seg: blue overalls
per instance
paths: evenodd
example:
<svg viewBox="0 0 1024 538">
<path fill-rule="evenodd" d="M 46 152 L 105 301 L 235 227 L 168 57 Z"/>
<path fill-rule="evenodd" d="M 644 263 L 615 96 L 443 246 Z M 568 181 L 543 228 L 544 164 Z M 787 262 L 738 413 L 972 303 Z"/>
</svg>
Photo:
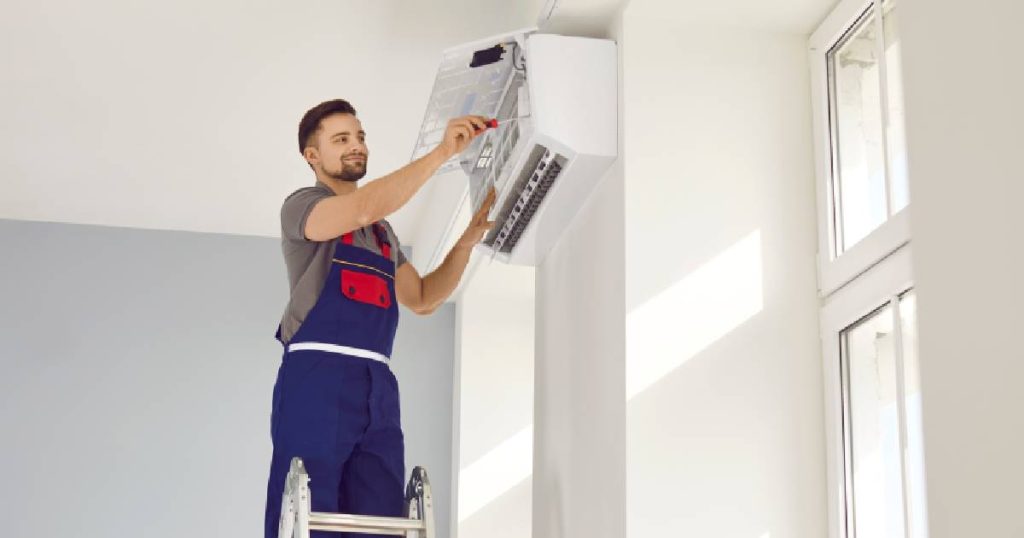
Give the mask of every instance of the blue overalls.
<svg viewBox="0 0 1024 538">
<path fill-rule="evenodd" d="M 292 457 L 301 456 L 311 480 L 312 511 L 400 517 L 404 515 L 404 440 L 400 423 L 398 382 L 387 363 L 391 353 L 399 316 L 394 284 L 395 264 L 390 258 L 391 246 L 381 223 L 372 226 L 383 255 L 353 245 L 351 232 L 338 241 L 329 275 L 316 303 L 286 347 L 273 392 L 271 422 L 273 453 L 268 483 L 265 519 L 265 538 L 277 538 L 283 488 Z M 339 533 L 311 532 L 311 537 L 334 538 Z M 373 535 L 346 534 L 353 537 Z"/>
</svg>

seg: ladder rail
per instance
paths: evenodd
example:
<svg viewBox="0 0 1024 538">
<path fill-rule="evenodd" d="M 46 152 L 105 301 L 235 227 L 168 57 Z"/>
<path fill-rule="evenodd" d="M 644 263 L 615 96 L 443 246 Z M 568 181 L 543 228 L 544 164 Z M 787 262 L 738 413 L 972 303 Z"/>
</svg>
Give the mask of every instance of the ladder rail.
<svg viewBox="0 0 1024 538">
<path fill-rule="evenodd" d="M 310 480 L 300 457 L 293 457 L 285 483 L 279 527 L 278 538 L 309 538 L 310 530 L 333 532 L 358 532 L 368 534 L 402 536 L 408 538 L 435 538 L 431 488 L 424 467 L 415 467 L 406 490 L 406 500 L 408 516 L 404 518 L 318 512 L 311 511 L 311 496 L 308 484 Z"/>
</svg>

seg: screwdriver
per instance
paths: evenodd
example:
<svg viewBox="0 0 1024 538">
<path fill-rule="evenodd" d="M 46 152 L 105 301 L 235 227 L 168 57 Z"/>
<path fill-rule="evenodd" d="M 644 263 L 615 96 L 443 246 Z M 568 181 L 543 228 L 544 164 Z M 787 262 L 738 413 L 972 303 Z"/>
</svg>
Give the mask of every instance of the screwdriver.
<svg viewBox="0 0 1024 538">
<path fill-rule="evenodd" d="M 485 124 L 487 128 L 497 128 L 500 124 L 504 124 L 510 122 L 518 121 L 522 119 L 529 118 L 529 114 L 521 116 L 499 120 L 495 118 L 495 119 L 486 120 Z"/>
</svg>

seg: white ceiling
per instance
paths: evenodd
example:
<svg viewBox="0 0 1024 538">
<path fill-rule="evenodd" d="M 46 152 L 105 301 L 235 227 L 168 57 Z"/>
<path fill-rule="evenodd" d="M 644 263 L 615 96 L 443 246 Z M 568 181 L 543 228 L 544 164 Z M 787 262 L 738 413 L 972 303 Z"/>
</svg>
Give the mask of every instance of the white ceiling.
<svg viewBox="0 0 1024 538">
<path fill-rule="evenodd" d="M 760 31 L 782 32 L 809 35 L 839 0 L 730 0 L 708 1 L 682 0 L 627 0 L 627 15 L 636 17 L 633 22 L 639 22 L 655 16 L 659 21 L 676 23 L 682 27 L 688 25 L 715 26 L 748 28 Z M 591 0 L 570 0 L 585 5 Z"/>
<path fill-rule="evenodd" d="M 252 2 L 240 0 L 145 2 L 129 0 L 50 0 L 8 0 L 0 26 L 0 120 L 0 218 L 271 236 L 279 235 L 278 209 L 287 193 L 314 180 L 297 149 L 296 128 L 303 111 L 323 100 L 340 97 L 352 101 L 367 131 L 370 154 L 368 179 L 385 174 L 408 163 L 443 48 L 535 24 L 546 0 L 345 0 L 298 2 Z M 627 11 L 691 22 L 732 23 L 808 33 L 835 0 L 733 1 L 718 3 L 659 0 L 631 0 Z M 550 30 L 585 34 L 607 22 L 624 2 L 620 0 L 559 0 Z M 400 236 L 413 237 L 428 203 L 434 205 L 430 186 L 391 219 Z"/>
</svg>

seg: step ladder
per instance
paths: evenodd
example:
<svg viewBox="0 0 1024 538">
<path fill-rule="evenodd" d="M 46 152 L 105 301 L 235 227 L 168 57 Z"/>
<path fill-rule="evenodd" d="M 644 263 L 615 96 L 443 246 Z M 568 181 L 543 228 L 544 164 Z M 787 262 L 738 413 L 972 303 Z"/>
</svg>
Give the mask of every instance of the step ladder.
<svg viewBox="0 0 1024 538">
<path fill-rule="evenodd" d="M 402 536 L 408 538 L 436 538 L 434 525 L 431 490 L 426 471 L 423 467 L 414 467 L 406 489 L 407 517 L 403 518 L 317 512 L 311 512 L 311 494 L 308 486 L 310 479 L 301 458 L 295 456 L 291 461 L 283 496 L 278 538 L 309 538 L 310 531 L 346 532 L 358 532 L 372 534 Z"/>
</svg>

